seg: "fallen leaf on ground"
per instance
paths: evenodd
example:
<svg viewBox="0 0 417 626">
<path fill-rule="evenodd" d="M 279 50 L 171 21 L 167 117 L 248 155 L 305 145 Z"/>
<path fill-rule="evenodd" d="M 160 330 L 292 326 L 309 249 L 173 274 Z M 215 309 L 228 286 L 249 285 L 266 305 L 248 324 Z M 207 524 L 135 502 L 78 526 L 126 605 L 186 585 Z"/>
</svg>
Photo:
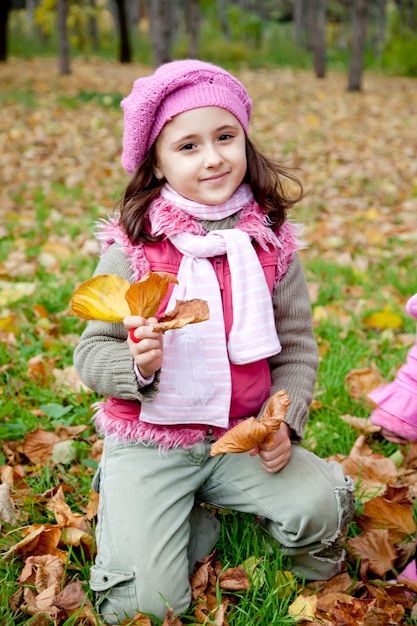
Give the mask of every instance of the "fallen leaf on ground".
<svg viewBox="0 0 417 626">
<path fill-rule="evenodd" d="M 301 594 L 296 599 L 288 608 L 288 615 L 293 618 L 296 622 L 301 621 L 312 621 L 314 620 L 317 603 L 317 595 L 312 595 L 307 597 Z"/>
</svg>

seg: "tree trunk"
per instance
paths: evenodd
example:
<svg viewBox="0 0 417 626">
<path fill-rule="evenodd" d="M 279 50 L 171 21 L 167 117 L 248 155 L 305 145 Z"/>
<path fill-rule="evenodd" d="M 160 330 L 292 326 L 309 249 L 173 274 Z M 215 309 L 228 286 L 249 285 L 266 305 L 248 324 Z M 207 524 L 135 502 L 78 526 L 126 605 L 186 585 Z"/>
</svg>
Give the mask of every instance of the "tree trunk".
<svg viewBox="0 0 417 626">
<path fill-rule="evenodd" d="M 119 61 L 122 63 L 130 63 L 132 59 L 132 55 L 130 42 L 129 35 L 129 30 L 127 20 L 127 13 L 126 9 L 125 0 L 115 0 L 117 12 L 117 18 L 119 26 Z"/>
<path fill-rule="evenodd" d="M 199 0 L 188 0 L 188 17 L 187 24 L 188 22 L 189 44 L 189 51 L 188 53 L 190 58 L 198 58 L 199 39 L 200 27 L 200 20 L 201 18 L 199 6 Z"/>
<path fill-rule="evenodd" d="M 9 13 L 11 9 L 11 0 L 0 0 L 0 62 L 6 62 L 8 55 L 8 25 Z"/>
<path fill-rule="evenodd" d="M 89 0 L 89 5 L 90 11 L 88 15 L 88 31 L 92 44 L 92 48 L 95 53 L 99 50 L 99 40 L 98 31 L 96 10 L 97 6 L 96 4 L 96 0 Z"/>
<path fill-rule="evenodd" d="M 308 5 L 305 3 L 309 0 L 294 0 L 293 9 L 294 35 L 295 42 L 297 46 L 302 47 L 307 47 L 309 43 L 307 39 L 307 23 Z"/>
<path fill-rule="evenodd" d="M 58 39 L 59 61 L 59 70 L 61 75 L 67 75 L 71 73 L 69 53 L 69 46 L 67 28 L 68 4 L 68 0 L 57 0 L 57 21 Z"/>
<path fill-rule="evenodd" d="M 227 0 L 218 0 L 218 12 L 221 30 L 223 36 L 228 42 L 230 39 L 230 34 L 229 23 L 227 17 L 226 4 L 227 6 Z"/>
<path fill-rule="evenodd" d="M 315 73 L 318 78 L 324 78 L 326 71 L 326 0 L 310 0 L 308 6 L 309 17 L 308 22 L 310 38 L 313 55 L 313 61 Z"/>
<path fill-rule="evenodd" d="M 353 0 L 352 25 L 352 44 L 351 59 L 348 83 L 348 91 L 360 91 L 364 58 L 366 31 L 366 25 L 368 4 L 368 0 Z"/>
<path fill-rule="evenodd" d="M 376 5 L 377 16 L 376 17 L 377 24 L 376 25 L 376 32 L 374 44 L 374 53 L 377 58 L 381 58 L 386 31 L 386 4 L 387 0 L 377 0 Z"/>
<path fill-rule="evenodd" d="M 148 0 L 148 8 L 150 24 L 150 30 L 153 50 L 154 66 L 157 67 L 162 64 L 171 61 L 172 31 L 170 22 L 171 12 L 170 4 L 169 0 Z"/>
</svg>

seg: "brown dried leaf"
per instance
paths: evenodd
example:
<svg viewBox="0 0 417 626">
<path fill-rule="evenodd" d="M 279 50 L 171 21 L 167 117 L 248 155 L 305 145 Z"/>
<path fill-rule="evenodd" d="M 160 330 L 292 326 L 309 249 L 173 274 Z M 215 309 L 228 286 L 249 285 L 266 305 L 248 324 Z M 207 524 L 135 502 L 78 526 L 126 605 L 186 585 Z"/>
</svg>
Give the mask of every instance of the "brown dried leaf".
<svg viewBox="0 0 417 626">
<path fill-rule="evenodd" d="M 52 605 L 60 609 L 67 611 L 71 611 L 80 607 L 86 600 L 87 596 L 83 589 L 79 580 L 75 580 L 64 587 L 60 593 L 59 593 L 53 598 Z"/>
<path fill-rule="evenodd" d="M 246 572 L 243 567 L 233 567 L 235 568 L 230 568 L 221 574 L 219 578 L 219 585 L 221 589 L 229 591 L 236 591 L 247 590 L 251 587 Z"/>
<path fill-rule="evenodd" d="M 29 433 L 24 437 L 23 446 L 23 451 L 29 460 L 34 463 L 38 462 L 44 464 L 51 459 L 54 445 L 60 440 L 59 436 L 56 433 L 47 431 L 39 427 L 37 429 Z"/>
<path fill-rule="evenodd" d="M 237 425 L 227 432 L 215 442 L 211 445 L 210 456 L 216 456 L 225 453 L 239 453 L 248 451 L 263 442 L 272 431 L 272 427 L 263 424 L 253 417 L 250 417 Z"/>
<path fill-rule="evenodd" d="M 70 309 L 71 313 L 83 319 L 90 320 L 99 320 L 109 322 L 120 322 L 131 313 L 127 302 L 125 296 L 130 287 L 130 283 L 126 280 L 114 274 L 105 274 L 96 276 L 84 282 L 74 291 L 71 302 Z"/>
<path fill-rule="evenodd" d="M 88 532 L 89 529 L 87 524 L 83 515 L 78 513 L 73 513 L 70 507 L 66 502 L 62 486 L 60 485 L 55 495 L 51 498 L 46 507 L 49 510 L 54 513 L 57 524 L 61 527 L 72 527 L 80 529 L 84 532 Z"/>
<path fill-rule="evenodd" d="M 203 322 L 209 319 L 209 309 L 206 300 L 196 299 L 185 301 L 179 301 L 177 300 L 175 308 L 161 317 L 158 323 L 153 326 L 153 331 L 165 333 L 168 330 L 178 329 L 183 327 L 188 324 Z"/>
<path fill-rule="evenodd" d="M 20 582 L 24 582 L 35 586 L 38 593 L 51 586 L 56 585 L 60 588 L 64 572 L 64 565 L 62 561 L 59 557 L 48 554 L 31 556 L 26 559 L 24 567 L 19 578 Z"/>
<path fill-rule="evenodd" d="M 162 625 L 163 626 L 183 626 L 183 622 L 177 616 L 173 615 L 173 611 L 170 607 L 167 612 L 165 619 Z"/>
<path fill-rule="evenodd" d="M 271 427 L 273 431 L 278 430 L 281 423 L 285 418 L 288 407 L 291 402 L 286 390 L 281 390 L 270 397 L 260 418 L 260 422 Z"/>
<path fill-rule="evenodd" d="M 346 384 L 348 388 L 350 397 L 357 400 L 366 400 L 368 393 L 377 387 L 383 384 L 384 380 L 379 370 L 375 368 L 371 368 L 355 369 L 350 371 L 346 377 Z"/>
<path fill-rule="evenodd" d="M 53 600 L 60 588 L 56 585 L 52 585 L 36 595 L 27 586 L 24 591 L 24 598 L 27 604 L 27 610 L 29 614 L 34 615 L 41 613 L 45 613 L 52 617 L 56 617 L 58 612 L 56 608 L 53 605 Z"/>
<path fill-rule="evenodd" d="M 209 577 L 209 566 L 207 563 L 203 563 L 196 571 L 192 576 L 190 581 L 191 585 L 193 599 L 197 599 L 206 589 L 208 585 Z"/>
<path fill-rule="evenodd" d="M 369 418 L 357 417 L 349 415 L 341 415 L 340 418 L 349 425 L 356 430 L 365 435 L 375 433 L 380 431 L 381 429 L 380 427 L 375 425 L 371 422 Z"/>
<path fill-rule="evenodd" d="M 368 530 L 353 538 L 347 541 L 347 547 L 349 552 L 366 563 L 366 568 L 382 578 L 386 573 L 392 569 L 396 558 L 396 552 L 390 542 L 388 530 L 378 529 L 376 530 Z"/>
</svg>

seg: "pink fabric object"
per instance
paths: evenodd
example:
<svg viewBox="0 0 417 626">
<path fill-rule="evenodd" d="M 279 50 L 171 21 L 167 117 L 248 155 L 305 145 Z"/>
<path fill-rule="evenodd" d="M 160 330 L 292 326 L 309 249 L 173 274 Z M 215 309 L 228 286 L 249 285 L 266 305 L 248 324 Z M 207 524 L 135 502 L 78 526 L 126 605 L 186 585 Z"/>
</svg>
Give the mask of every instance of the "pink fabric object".
<svg viewBox="0 0 417 626">
<path fill-rule="evenodd" d="M 402 437 L 413 441 L 417 441 L 417 342 L 409 351 L 407 356 L 406 363 L 399 369 L 394 381 L 378 388 L 369 393 L 369 396 L 379 407 L 373 411 L 370 417 L 371 422 L 388 430 Z"/>
<path fill-rule="evenodd" d="M 244 86 L 233 76 L 223 69 L 210 63 L 188 59 L 168 63 L 161 66 L 150 76 L 142 77 L 135 81 L 130 95 L 122 100 L 121 105 L 124 112 L 124 123 L 122 165 L 128 173 L 133 173 L 143 160 L 164 126 L 169 121 L 176 115 L 192 109 L 209 106 L 215 106 L 226 109 L 236 117 L 247 135 L 252 106 L 251 100 Z"/>
<path fill-rule="evenodd" d="M 402 580 L 406 580 L 413 581 L 417 582 L 417 572 L 416 559 L 414 558 L 405 568 L 398 576 L 397 580 L 400 584 Z"/>
<path fill-rule="evenodd" d="M 165 427 L 148 423 L 139 419 L 141 406 L 137 403 L 112 398 L 108 398 L 105 402 L 99 402 L 92 406 L 96 409 L 94 421 L 98 433 L 103 436 L 113 436 L 125 441 L 147 444 L 156 444 L 162 450 L 178 447 L 190 448 L 194 444 L 203 440 L 207 434 L 207 426 L 202 425 L 174 426 Z M 221 437 L 226 432 L 246 418 L 238 418 L 230 421 L 228 428 L 213 428 L 213 435 L 216 439 Z"/>
<path fill-rule="evenodd" d="M 177 276 L 178 282 L 173 289 L 166 310 L 173 310 L 177 301 L 200 299 L 207 300 L 210 314 L 209 319 L 201 323 L 165 333 L 164 342 L 164 362 L 159 383 L 159 392 L 153 402 L 143 403 L 141 416 L 144 421 L 162 425 L 198 423 L 224 428 L 228 426 L 232 389 L 230 362 L 239 365 L 254 363 L 279 353 L 281 349 L 277 334 L 271 296 L 261 264 L 248 234 L 242 231 L 238 224 L 234 229 L 214 230 L 203 236 L 182 232 L 171 233 L 177 228 L 168 221 L 162 234 L 183 254 Z M 210 259 L 226 256 L 230 270 L 233 311 L 233 321 L 228 337 L 226 337 L 222 294 L 216 269 Z M 220 218 L 237 212 L 237 208 L 253 201 L 253 195 L 249 186 L 243 184 L 222 207 Z M 185 200 L 173 190 L 169 198 L 177 208 L 184 210 L 195 218 L 210 215 L 210 207 Z M 152 233 L 158 232 L 158 213 L 151 213 L 150 218 Z M 254 330 L 258 327 L 262 328 L 263 342 Z"/>
<path fill-rule="evenodd" d="M 409 299 L 406 305 L 406 311 L 415 318 L 417 319 L 417 293 Z"/>
<path fill-rule="evenodd" d="M 167 309 L 172 311 L 177 300 L 205 299 L 208 303 L 211 318 L 207 321 L 178 330 L 165 332 L 164 341 L 164 363 L 159 384 L 159 393 L 153 401 L 142 405 L 142 420 L 155 424 L 201 423 L 219 427 L 228 427 L 232 388 L 229 359 L 234 364 L 243 365 L 254 363 L 280 352 L 281 348 L 277 335 L 271 297 L 260 262 L 247 234 L 237 229 L 211 232 L 203 237 L 182 232 L 169 238 L 183 256 L 177 278 Z M 226 254 L 231 274 L 233 309 L 233 322 L 227 341 L 226 336 L 221 292 L 215 269 L 209 259 Z M 260 342 L 256 331 L 257 325 L 262 328 L 264 341 Z"/>
<path fill-rule="evenodd" d="M 417 441 L 417 338 L 415 343 L 408 352 L 405 364 L 399 369 L 395 378 L 392 382 L 377 388 L 368 394 L 369 398 L 379 406 L 372 412 L 370 418 L 371 422 L 405 439 L 412 441 Z M 406 309 L 410 314 L 417 318 L 417 293 L 407 302 Z"/>
<path fill-rule="evenodd" d="M 168 184 L 165 184 L 160 193 L 162 197 L 177 208 L 196 219 L 212 221 L 220 220 L 230 216 L 236 213 L 249 204 L 253 204 L 254 200 L 252 190 L 248 184 L 241 184 L 227 201 L 221 204 L 213 205 L 206 205 L 188 199 L 181 195 Z M 155 228 L 160 230 L 158 222 Z M 158 216 L 154 214 L 156 221 Z"/>
</svg>

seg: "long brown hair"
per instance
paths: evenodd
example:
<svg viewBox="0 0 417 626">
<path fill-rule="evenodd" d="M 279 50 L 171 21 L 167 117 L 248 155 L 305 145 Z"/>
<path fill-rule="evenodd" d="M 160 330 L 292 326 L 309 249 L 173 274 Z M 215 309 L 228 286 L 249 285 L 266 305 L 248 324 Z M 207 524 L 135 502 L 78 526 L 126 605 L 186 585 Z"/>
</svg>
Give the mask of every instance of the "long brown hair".
<svg viewBox="0 0 417 626">
<path fill-rule="evenodd" d="M 302 184 L 291 169 L 282 166 L 261 154 L 250 139 L 246 137 L 247 170 L 244 181 L 250 185 L 256 201 L 268 216 L 274 228 L 280 227 L 285 220 L 289 209 L 303 197 L 303 189 Z M 120 223 L 133 244 L 141 242 L 149 243 L 161 239 L 152 236 L 146 226 L 148 208 L 153 199 L 157 197 L 165 181 L 158 180 L 154 174 L 155 156 L 155 143 L 143 161 L 138 167 L 132 176 L 121 199 L 117 205 L 120 215 Z M 298 192 L 294 196 L 285 188 L 289 180 L 298 188 Z"/>
</svg>

